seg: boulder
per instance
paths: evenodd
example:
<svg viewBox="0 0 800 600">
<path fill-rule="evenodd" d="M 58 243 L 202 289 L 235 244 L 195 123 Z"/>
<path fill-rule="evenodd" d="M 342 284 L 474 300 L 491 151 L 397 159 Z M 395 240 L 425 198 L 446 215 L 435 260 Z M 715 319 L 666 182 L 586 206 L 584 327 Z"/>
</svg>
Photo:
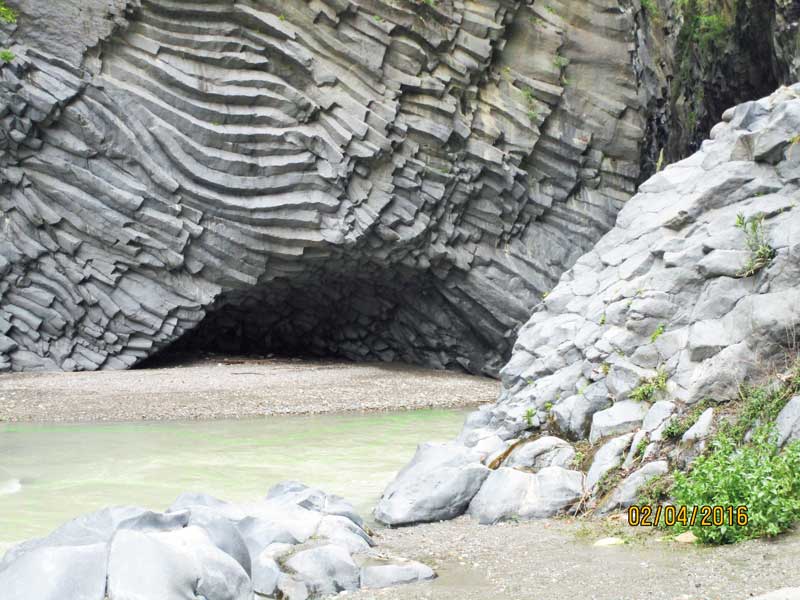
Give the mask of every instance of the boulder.
<svg viewBox="0 0 800 600">
<path fill-rule="evenodd" d="M 654 477 L 666 474 L 668 471 L 668 462 L 662 460 L 648 463 L 636 471 L 626 477 L 612 493 L 599 509 L 601 514 L 606 514 L 614 510 L 631 506 L 637 502 L 640 488 L 651 479 Z"/>
<path fill-rule="evenodd" d="M 6 566 L 0 573 L 0 596 L 5 600 L 104 600 L 106 591 L 106 567 L 108 548 L 106 543 L 98 543 L 78 546 L 44 546 L 30 550 Z"/>
<path fill-rule="evenodd" d="M 422 563 L 412 561 L 408 561 L 401 564 L 371 565 L 362 567 L 360 577 L 361 587 L 365 589 L 377 589 L 420 582 L 436 578 L 434 571 Z"/>
<path fill-rule="evenodd" d="M 537 471 L 547 466 L 569 467 L 575 456 L 575 450 L 569 443 L 557 437 L 551 436 L 543 436 L 533 441 L 520 444 L 513 449 L 502 464 L 507 467 L 522 467 Z"/>
<path fill-rule="evenodd" d="M 375 510 L 375 518 L 382 523 L 393 526 L 450 519 L 463 513 L 489 474 L 489 469 L 481 463 L 481 454 L 456 443 L 442 444 L 429 443 L 420 446 L 410 464 L 405 467 L 385 490 Z"/>
<path fill-rule="evenodd" d="M 558 467 L 547 467 L 535 474 L 505 467 L 501 467 L 491 473 L 469 506 L 469 515 L 483 524 L 490 524 L 513 518 L 531 519 L 551 517 L 563 512 L 576 503 L 584 493 L 583 474 Z"/>
<path fill-rule="evenodd" d="M 210 600 L 252 600 L 253 592 L 251 580 L 240 564 L 213 544 L 204 530 L 195 526 L 191 526 L 167 532 L 120 529 L 112 539 L 108 562 L 108 600 L 140 600 L 144 598 L 157 598 L 161 600 L 192 600 L 198 596 Z"/>
<path fill-rule="evenodd" d="M 623 460 L 623 455 L 630 446 L 635 434 L 629 433 L 606 442 L 595 454 L 590 468 L 586 476 L 585 486 L 588 490 L 592 490 L 602 478 L 607 473 L 619 467 Z"/>
<path fill-rule="evenodd" d="M 650 408 L 648 404 L 631 400 L 614 403 L 610 408 L 595 413 L 592 420 L 592 425 L 588 440 L 593 444 L 602 439 L 610 436 L 624 434 L 638 429 Z"/>
<path fill-rule="evenodd" d="M 254 592 L 262 596 L 273 596 L 278 588 L 278 584 L 281 577 L 281 570 L 277 563 L 266 550 L 253 560 L 252 567 L 252 582 Z"/>
<path fill-rule="evenodd" d="M 297 552 L 284 565 L 294 574 L 295 578 L 303 582 L 311 595 L 328 595 L 358 589 L 360 579 L 360 570 L 346 549 L 337 545 L 329 544 Z"/>
</svg>

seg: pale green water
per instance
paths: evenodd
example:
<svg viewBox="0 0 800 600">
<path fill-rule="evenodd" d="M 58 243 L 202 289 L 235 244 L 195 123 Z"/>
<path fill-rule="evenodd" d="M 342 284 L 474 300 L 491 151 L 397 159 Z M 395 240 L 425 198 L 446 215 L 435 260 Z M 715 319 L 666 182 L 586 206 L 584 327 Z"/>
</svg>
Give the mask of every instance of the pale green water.
<svg viewBox="0 0 800 600">
<path fill-rule="evenodd" d="M 453 439 L 463 422 L 465 411 L 427 410 L 401 413 L 307 417 L 273 417 L 255 420 L 173 423 L 60 425 L 0 424 L 0 545 L 46 534 L 59 525 L 75 516 L 111 505 L 131 504 L 163 510 L 183 491 L 201 491 L 231 501 L 255 500 L 263 496 L 271 485 L 290 478 L 347 497 L 366 519 L 384 487 L 409 459 L 420 441 Z"/>
</svg>

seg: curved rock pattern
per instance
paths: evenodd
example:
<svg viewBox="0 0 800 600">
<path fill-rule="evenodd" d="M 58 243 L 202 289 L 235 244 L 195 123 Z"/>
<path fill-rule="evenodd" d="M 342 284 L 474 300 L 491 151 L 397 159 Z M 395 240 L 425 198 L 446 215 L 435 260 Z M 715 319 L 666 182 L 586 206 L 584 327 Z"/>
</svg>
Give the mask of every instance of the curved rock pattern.
<svg viewBox="0 0 800 600">
<path fill-rule="evenodd" d="M 644 119 L 629 47 L 635 26 L 630 10 L 617 0 L 554 0 L 548 4 L 510 0 L 417 2 L 318 0 L 298 3 L 227 0 L 91 2 L 72 19 L 53 19 L 41 30 L 25 24 L 40 9 L 47 15 L 72 14 L 73 1 L 38 2 L 22 8 L 17 29 L 4 25 L 3 34 L 18 58 L 0 70 L 0 370 L 127 368 L 196 330 L 186 344 L 219 343 L 238 350 L 314 352 L 358 359 L 404 360 L 495 375 L 507 357 L 516 332 L 544 291 L 613 224 L 614 216 L 635 188 Z"/>
<path fill-rule="evenodd" d="M 514 461 L 531 445 L 555 448 L 562 443 L 588 439 L 596 453 L 583 446 L 583 459 L 594 458 L 589 465 L 575 459 L 569 468 L 587 467 L 586 493 L 595 494 L 604 511 L 634 503 L 637 490 L 648 478 L 667 472 L 669 462 L 682 467 L 694 457 L 710 433 L 714 408 L 705 409 L 674 450 L 662 434 L 674 415 L 683 415 L 702 401 L 726 401 L 736 397 L 740 383 L 784 367 L 788 350 L 796 349 L 800 311 L 800 83 L 761 100 L 745 103 L 727 111 L 699 152 L 653 176 L 621 211 L 615 228 L 566 272 L 521 331 L 511 359 L 501 372 L 503 388 L 498 402 L 469 416 L 452 454 L 482 456 L 460 467 L 473 470 L 482 463 L 496 469 L 472 501 L 468 511 L 485 520 L 532 515 L 526 507 L 535 476 L 510 474 L 508 467 L 541 473 L 541 464 Z M 400 477 L 387 489 L 396 496 L 411 495 L 415 506 L 426 506 L 426 494 L 445 504 L 438 490 L 423 489 Z M 518 494 L 512 498 L 484 493 L 485 485 L 502 477 L 514 481 Z M 392 525 L 408 522 L 392 519 L 394 507 L 387 492 L 375 514 Z M 781 440 L 790 439 L 793 405 L 788 405 L 780 419 Z M 603 480 L 612 470 L 625 477 L 616 489 L 604 489 Z M 558 504 L 548 515 L 570 507 Z M 463 492 L 456 496 L 460 505 L 466 504 Z M 419 481 L 430 476 L 418 471 Z"/>
<path fill-rule="evenodd" d="M 169 600 L 200 598 L 208 600 L 251 600 L 256 597 L 295 600 L 324 597 L 344 591 L 388 587 L 433 579 L 436 573 L 421 563 L 387 556 L 373 549 L 375 544 L 351 506 L 342 499 L 293 481 L 275 485 L 263 501 L 247 504 L 230 504 L 202 494 L 183 494 L 164 514 L 133 507 L 109 508 L 77 518 L 47 536 L 12 547 L 0 562 L 0 585 L 5 600 L 106 600 L 124 600 L 134 598 Z"/>
</svg>

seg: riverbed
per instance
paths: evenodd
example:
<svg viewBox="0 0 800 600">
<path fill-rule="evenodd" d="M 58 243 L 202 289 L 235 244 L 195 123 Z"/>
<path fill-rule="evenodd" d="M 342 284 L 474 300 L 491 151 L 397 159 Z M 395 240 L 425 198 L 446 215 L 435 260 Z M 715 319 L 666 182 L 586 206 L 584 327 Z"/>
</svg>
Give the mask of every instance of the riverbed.
<svg viewBox="0 0 800 600">
<path fill-rule="evenodd" d="M 467 411 L 433 409 L 392 413 L 270 417 L 255 419 L 185 422 L 62 424 L 0 424 L 0 545 L 42 535 L 75 516 L 111 505 L 136 505 L 163 511 L 182 491 L 201 491 L 229 501 L 251 501 L 263 497 L 270 486 L 283 480 L 296 480 L 348 498 L 366 518 L 386 485 L 413 454 L 418 443 L 455 437 Z"/>
</svg>

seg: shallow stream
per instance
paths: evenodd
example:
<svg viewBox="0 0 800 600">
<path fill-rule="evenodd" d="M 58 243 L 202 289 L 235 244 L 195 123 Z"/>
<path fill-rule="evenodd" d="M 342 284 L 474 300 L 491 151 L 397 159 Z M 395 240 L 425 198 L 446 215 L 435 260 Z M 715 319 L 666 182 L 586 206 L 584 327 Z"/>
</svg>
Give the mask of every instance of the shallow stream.
<svg viewBox="0 0 800 600">
<path fill-rule="evenodd" d="M 467 411 L 423 410 L 409 412 L 360 415 L 330 415 L 314 417 L 273 417 L 247 420 L 219 421 L 58 425 L 32 424 L 0 424 L 0 554 L 9 543 L 47 534 L 57 526 L 78 515 L 108 506 L 129 504 L 163 510 L 183 491 L 201 491 L 231 501 L 255 500 L 264 495 L 271 484 L 293 478 L 348 498 L 366 519 L 384 487 L 407 462 L 419 442 L 452 439 L 459 430 Z"/>
</svg>

